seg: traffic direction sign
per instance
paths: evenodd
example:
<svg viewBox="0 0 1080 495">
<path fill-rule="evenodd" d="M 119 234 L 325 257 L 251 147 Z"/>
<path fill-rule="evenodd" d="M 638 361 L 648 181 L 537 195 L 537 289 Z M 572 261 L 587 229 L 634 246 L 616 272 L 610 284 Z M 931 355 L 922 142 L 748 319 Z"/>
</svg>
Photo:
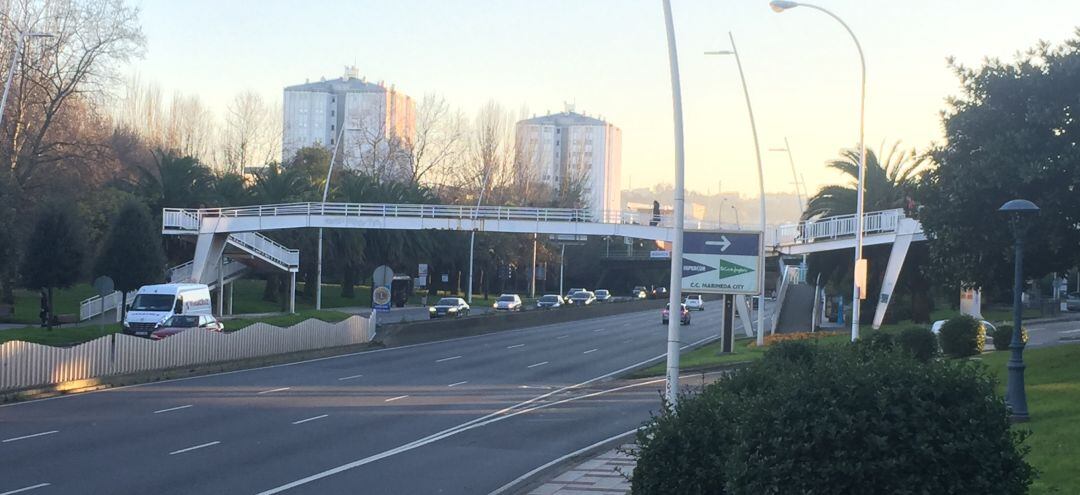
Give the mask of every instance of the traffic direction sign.
<svg viewBox="0 0 1080 495">
<path fill-rule="evenodd" d="M 685 231 L 684 236 L 684 250 L 682 280 L 682 289 L 687 292 L 755 295 L 760 293 L 759 274 L 763 270 L 762 237 L 760 232 L 731 231 L 708 232 L 704 231 Z"/>
</svg>

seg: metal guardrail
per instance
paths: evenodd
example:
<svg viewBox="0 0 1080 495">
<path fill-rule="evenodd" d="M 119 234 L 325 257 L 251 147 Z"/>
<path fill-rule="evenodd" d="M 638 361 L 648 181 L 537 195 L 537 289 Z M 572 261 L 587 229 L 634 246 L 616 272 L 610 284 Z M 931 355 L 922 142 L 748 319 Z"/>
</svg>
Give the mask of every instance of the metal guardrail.
<svg viewBox="0 0 1080 495">
<path fill-rule="evenodd" d="M 79 319 L 81 321 L 97 316 L 105 312 L 119 308 L 122 302 L 122 295 L 120 291 L 116 291 L 103 297 L 99 296 L 93 296 L 80 302 Z M 130 301 L 134 294 L 129 292 L 129 296 L 128 300 Z M 117 314 L 117 321 L 119 321 L 119 311 Z"/>
<path fill-rule="evenodd" d="M 830 240 L 855 235 L 857 219 L 856 215 L 852 214 L 805 221 L 781 225 L 777 230 L 776 238 L 779 245 L 805 244 L 825 240 Z M 895 232 L 901 219 L 906 218 L 902 209 L 888 210 L 864 213 L 863 234 L 869 234 Z"/>
<path fill-rule="evenodd" d="M 263 235 L 256 232 L 246 232 L 229 235 L 228 242 L 246 249 L 257 255 L 267 258 L 268 260 L 289 268 L 295 268 L 299 266 L 299 250 L 288 248 L 273 240 Z"/>
<path fill-rule="evenodd" d="M 775 303 L 775 308 L 772 318 L 772 323 L 770 329 L 770 334 L 774 334 L 780 319 L 787 290 L 792 283 L 796 283 L 799 275 L 799 268 L 795 266 L 786 266 L 782 274 L 781 282 L 780 282 Z"/>
</svg>

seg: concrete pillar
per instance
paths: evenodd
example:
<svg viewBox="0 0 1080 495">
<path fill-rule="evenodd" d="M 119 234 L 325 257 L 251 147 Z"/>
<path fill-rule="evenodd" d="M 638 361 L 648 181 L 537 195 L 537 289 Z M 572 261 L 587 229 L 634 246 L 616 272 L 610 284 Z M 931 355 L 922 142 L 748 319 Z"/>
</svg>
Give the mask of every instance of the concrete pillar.
<svg viewBox="0 0 1080 495">
<path fill-rule="evenodd" d="M 873 328 L 878 329 L 881 325 L 908 251 L 918 225 L 917 221 L 905 218 L 900 220 L 890 254 L 884 277 L 880 294 L 873 321 Z"/>
<path fill-rule="evenodd" d="M 190 282 L 196 283 L 209 284 L 213 281 L 213 267 L 219 266 L 224 248 L 228 237 L 228 233 L 208 233 L 204 234 L 200 233 L 197 238 Z"/>
<path fill-rule="evenodd" d="M 296 284 L 296 272 L 290 272 L 289 304 L 289 314 L 296 314 L 295 306 Z"/>
<path fill-rule="evenodd" d="M 219 257 L 217 275 L 217 292 L 218 296 L 217 301 L 217 310 L 216 315 L 219 317 L 224 315 L 224 301 L 225 297 L 224 278 L 224 268 L 223 257 Z"/>
<path fill-rule="evenodd" d="M 234 300 L 234 287 L 235 281 L 228 283 L 229 291 L 228 289 L 227 312 L 230 316 L 234 314 L 233 304 Z"/>
</svg>

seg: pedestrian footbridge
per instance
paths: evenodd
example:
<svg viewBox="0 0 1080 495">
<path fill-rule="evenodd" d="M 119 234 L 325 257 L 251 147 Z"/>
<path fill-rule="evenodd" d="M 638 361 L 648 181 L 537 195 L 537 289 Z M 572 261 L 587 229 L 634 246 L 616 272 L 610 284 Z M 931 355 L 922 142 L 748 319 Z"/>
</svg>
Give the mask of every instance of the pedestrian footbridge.
<svg viewBox="0 0 1080 495">
<path fill-rule="evenodd" d="M 258 233 L 267 231 L 304 228 L 419 230 L 436 230 L 601 236 L 615 236 L 671 242 L 674 235 L 674 220 L 671 216 L 625 211 L 594 212 L 584 209 L 451 205 L 306 202 L 238 207 L 189 209 L 167 208 L 163 210 L 163 235 L 195 236 L 196 245 L 194 259 L 173 272 L 172 279 L 209 284 L 224 283 L 223 278 L 236 273 L 236 268 L 227 268 L 225 261 L 238 259 L 261 263 L 291 272 L 294 287 L 300 253 L 281 245 Z M 854 248 L 855 215 L 844 215 L 770 227 L 764 234 L 766 249 L 773 254 L 797 255 Z M 892 244 L 893 248 L 875 321 L 879 325 L 911 242 L 927 240 L 920 224 L 899 210 L 887 210 L 864 214 L 864 245 Z M 717 230 L 719 224 L 688 220 L 684 224 L 687 230 Z"/>
</svg>

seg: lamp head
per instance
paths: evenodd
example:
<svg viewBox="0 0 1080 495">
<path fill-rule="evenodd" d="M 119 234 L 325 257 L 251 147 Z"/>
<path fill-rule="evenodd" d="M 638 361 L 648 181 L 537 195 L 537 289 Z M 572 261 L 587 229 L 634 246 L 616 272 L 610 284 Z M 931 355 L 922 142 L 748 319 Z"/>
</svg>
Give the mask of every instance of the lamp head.
<svg viewBox="0 0 1080 495">
<path fill-rule="evenodd" d="M 704 52 L 706 56 L 707 55 L 730 55 L 734 54 L 734 52 L 730 50 L 719 50 L 717 51 L 708 51 Z"/>
<path fill-rule="evenodd" d="M 769 4 L 772 9 L 776 12 L 779 13 L 792 8 L 799 6 L 799 3 L 793 1 L 781 0 L 772 0 Z"/>
<path fill-rule="evenodd" d="M 1007 202 L 1000 207 L 998 211 L 1003 213 L 1020 215 L 1038 212 L 1039 208 L 1032 202 L 1024 199 L 1015 199 Z"/>
</svg>

